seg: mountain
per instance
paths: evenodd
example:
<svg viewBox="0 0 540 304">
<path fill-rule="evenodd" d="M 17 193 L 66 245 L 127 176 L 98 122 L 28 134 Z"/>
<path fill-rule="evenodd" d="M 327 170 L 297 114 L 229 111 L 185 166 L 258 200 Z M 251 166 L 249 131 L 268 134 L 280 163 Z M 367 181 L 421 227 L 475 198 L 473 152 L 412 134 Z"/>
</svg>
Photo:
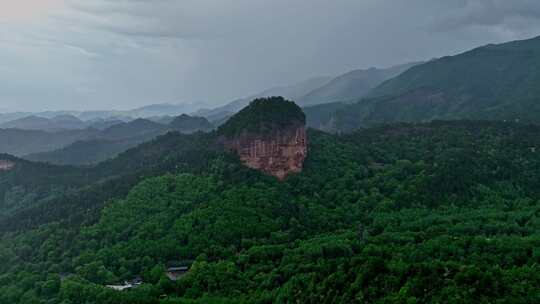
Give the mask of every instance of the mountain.
<svg viewBox="0 0 540 304">
<path fill-rule="evenodd" d="M 55 131 L 65 130 L 82 129 L 86 127 L 83 121 L 74 116 L 70 115 L 62 115 L 51 118 L 47 118 L 35 116 L 29 116 L 17 119 L 0 124 L 0 129 L 11 129 L 32 130 Z"/>
<path fill-rule="evenodd" d="M 164 116 L 155 116 L 147 117 L 146 119 L 165 125 L 169 125 L 175 118 L 175 116 L 166 115 Z"/>
<path fill-rule="evenodd" d="M 268 89 L 248 97 L 235 100 L 223 106 L 208 110 L 201 110 L 195 113 L 195 115 L 207 117 L 212 122 L 220 122 L 224 120 L 224 118 L 229 117 L 248 105 L 253 99 L 264 97 L 280 96 L 292 100 L 296 100 L 315 89 L 321 87 L 332 79 L 331 77 L 314 77 L 292 85 L 276 87 Z"/>
<path fill-rule="evenodd" d="M 92 182 L 92 177 L 81 169 L 64 166 L 55 166 L 47 164 L 31 162 L 5 154 L 0 154 L 0 164 L 10 163 L 8 167 L 0 170 L 0 218 L 14 214 L 22 209 L 31 207 L 38 201 L 67 193 L 72 189 L 82 187 L 86 184 Z"/>
<path fill-rule="evenodd" d="M 144 119 L 137 119 L 127 123 L 121 122 L 114 125 L 98 133 L 91 137 L 85 138 L 60 148 L 54 150 L 28 154 L 23 156 L 24 159 L 60 165 L 95 165 L 99 163 L 113 158 L 121 153 L 142 143 L 153 139 L 170 131 L 176 131 L 187 134 L 197 132 L 209 132 L 215 128 L 205 118 L 197 117 L 192 117 L 184 114 L 177 117 L 168 125 L 158 123 Z"/>
<path fill-rule="evenodd" d="M 103 130 L 107 129 L 115 125 L 116 125 L 124 123 L 126 122 L 123 120 L 111 118 L 110 119 L 98 118 L 99 119 L 95 119 L 88 121 L 86 121 L 85 124 L 88 128 Z"/>
<path fill-rule="evenodd" d="M 125 110 L 103 111 L 92 111 L 72 112 L 74 115 L 83 120 L 102 119 L 113 119 L 136 118 L 146 118 L 164 116 L 177 116 L 183 114 L 192 113 L 197 111 L 205 106 L 205 102 L 195 102 L 191 103 L 171 104 L 169 103 L 153 104 L 133 109 Z"/>
<path fill-rule="evenodd" d="M 302 171 L 304 161 L 307 156 L 307 144 L 305 123 L 306 119 L 304 113 L 294 102 L 286 100 L 282 97 L 257 98 L 218 128 L 217 132 L 221 137 L 220 141 L 224 144 L 226 150 L 236 153 L 247 167 L 258 170 L 283 180 L 292 173 L 298 173 Z"/>
<path fill-rule="evenodd" d="M 43 162 L 60 165 L 92 165 L 110 159 L 118 154 L 165 133 L 170 129 L 167 126 L 144 119 L 137 119 L 132 121 L 119 123 L 112 126 L 90 136 L 70 143 L 52 150 L 38 151 L 33 153 L 29 153 L 23 156 L 24 159 Z"/>
<path fill-rule="evenodd" d="M 394 77 L 400 74 L 414 66 L 420 63 L 409 63 L 384 69 L 371 68 L 366 70 L 355 70 L 339 76 L 331 80 L 326 84 L 302 96 L 298 96 L 297 102 L 302 106 L 306 106 L 341 101 L 348 101 L 364 97 L 367 95 L 370 90 L 376 87 L 385 81 Z"/>
<path fill-rule="evenodd" d="M 153 139 L 155 136 L 153 134 L 148 136 L 135 136 L 124 139 L 111 140 L 103 139 L 90 139 L 77 141 L 66 146 L 52 151 L 33 153 L 22 156 L 25 160 L 61 165 L 74 165 L 78 166 L 85 165 L 93 165 L 107 160 L 129 149 L 134 147 L 143 142 Z"/>
<path fill-rule="evenodd" d="M 146 118 L 162 116 L 175 116 L 186 113 L 193 113 L 206 105 L 202 102 L 197 102 L 193 103 L 172 104 L 168 103 L 158 104 L 153 104 L 133 109 L 125 110 L 103 111 L 89 111 L 73 112 L 74 115 L 83 120 L 106 119 L 120 119 L 124 120 L 127 118 Z"/>
<path fill-rule="evenodd" d="M 63 114 L 47 118 L 47 117 L 31 115 L 5 122 L 0 125 L 0 129 L 38 130 L 45 131 L 55 132 L 63 130 L 72 130 L 89 128 L 93 128 L 102 130 L 119 123 L 125 122 L 127 120 L 133 120 L 128 117 L 124 117 L 123 120 L 112 118 L 98 118 L 86 121 L 84 121 L 73 115 L 69 114 Z"/>
<path fill-rule="evenodd" d="M 24 112 L 8 112 L 4 113 L 0 113 L 0 124 L 11 121 L 29 116 L 32 116 L 32 113 Z"/>
<path fill-rule="evenodd" d="M 142 107 L 132 110 L 124 111 L 123 114 L 128 116 L 140 118 L 146 118 L 154 116 L 177 116 L 182 114 L 186 114 L 194 112 L 200 109 L 206 105 L 202 102 L 198 102 L 194 103 L 172 104 L 155 104 Z"/>
<path fill-rule="evenodd" d="M 117 120 L 121 120 L 125 122 L 131 120 L 138 118 L 144 118 L 168 116 L 177 116 L 183 114 L 192 113 L 197 111 L 206 106 L 205 102 L 194 102 L 192 103 L 172 104 L 168 103 L 158 104 L 153 104 L 137 108 L 125 110 L 82 111 L 55 111 L 33 112 L 35 113 L 25 112 L 0 113 L 0 128 L 20 128 L 17 126 L 9 126 L 3 127 L 2 124 L 11 122 L 30 117 L 34 120 L 40 118 L 43 123 L 52 123 L 44 119 L 56 121 L 56 123 L 62 123 L 75 122 L 80 119 L 85 122 L 87 127 L 91 122 L 102 120 L 106 121 Z M 71 129 L 76 127 L 66 127 Z M 33 129 L 39 129 L 37 126 Z"/>
<path fill-rule="evenodd" d="M 540 123 L 540 89 L 537 85 L 540 81 L 540 76 L 537 72 L 540 68 L 540 37 L 531 39 L 495 45 L 488 45 L 454 56 L 450 56 L 434 60 L 414 67 L 400 75 L 382 84 L 370 92 L 367 99 L 363 100 L 339 113 L 338 119 L 346 130 L 373 123 L 403 121 L 427 121 L 437 119 L 459 119 L 516 120 L 536 123 Z"/>
<path fill-rule="evenodd" d="M 32 189 L 32 185 L 40 185 L 40 199 L 34 201 L 29 194 L 23 207 L 0 211 L 1 261 L 0 303 L 25 303 L 291 303 L 478 303 L 538 303 L 537 283 L 540 279 L 537 251 L 540 227 L 539 199 L 540 165 L 540 130 L 538 126 L 511 122 L 437 121 L 423 124 L 392 124 L 338 136 L 312 130 L 308 131 L 309 152 L 302 171 L 282 181 L 245 167 L 239 158 L 215 144 L 217 133 L 188 135 L 170 133 L 131 149 L 95 167 L 77 168 L 29 163 L 20 166 L 19 177 L 14 176 L 17 161 L 12 169 L 0 172 L 0 180 L 9 181 L 10 197 L 16 197 L 17 187 Z M 111 286 L 134 281 L 143 282 L 123 291 L 114 290 Z M 241 121 L 253 127 L 250 115 Z M 25 178 L 36 176 L 34 183 Z M 56 187 L 69 190 L 55 192 Z"/>
<path fill-rule="evenodd" d="M 6 153 L 19 156 L 34 153 L 54 150 L 68 145 L 76 141 L 93 137 L 98 135 L 99 131 L 94 129 L 74 130 L 68 130 L 56 132 L 49 132 L 33 130 L 5 129 L 0 129 L 0 153 Z"/>
<path fill-rule="evenodd" d="M 149 120 L 140 118 L 129 122 L 114 125 L 106 129 L 101 132 L 99 137 L 104 139 L 111 140 L 117 140 L 124 139 L 132 137 L 141 136 L 152 136 L 160 134 L 164 132 L 167 128 L 166 126 Z"/>
<path fill-rule="evenodd" d="M 303 110 L 306 115 L 306 123 L 308 127 L 324 131 L 333 133 L 339 130 L 335 130 L 335 113 L 340 110 L 347 107 L 350 104 L 342 102 L 335 102 L 333 103 L 328 103 L 311 106 L 304 107 Z"/>
<path fill-rule="evenodd" d="M 12 129 L 0 129 L 0 153 L 7 153 L 33 160 L 73 165 L 88 164 L 104 160 L 145 141 L 150 140 L 170 130 L 169 126 L 142 119 L 137 119 L 130 122 L 99 120 L 87 123 L 92 127 L 78 130 L 64 130 L 56 131 L 55 129 L 47 131 Z M 61 122 L 64 127 L 77 120 L 65 116 L 54 121 Z M 50 127 L 51 119 L 44 119 L 45 124 Z M 87 147 L 86 153 L 79 153 L 84 151 L 83 147 Z M 71 162 L 77 158 L 82 162 Z M 31 121 L 43 121 L 41 119 Z"/>
<path fill-rule="evenodd" d="M 0 230 L 20 230 L 37 228 L 41 225 L 57 221 L 74 222 L 91 222 L 99 216 L 99 210 L 112 198 L 124 196 L 132 187 L 146 178 L 180 170 L 184 172 L 198 172 L 208 169 L 212 161 L 218 157 L 216 153 L 219 149 L 216 140 L 211 134 L 199 133 L 192 135 L 181 134 L 177 132 L 170 132 L 132 148 L 94 166 L 78 167 L 48 164 L 18 159 L 5 154 L 6 159 L 16 163 L 14 170 L 0 171 L 0 206 L 5 202 L 12 201 L 8 195 L 2 196 L 2 190 L 6 193 L 21 193 L 26 197 L 25 201 L 14 199 L 15 203 L 5 215 L 0 207 Z"/>
<path fill-rule="evenodd" d="M 223 106 L 212 109 L 200 110 L 194 114 L 208 118 L 213 123 L 219 125 L 223 123 L 235 113 L 246 106 L 254 99 L 263 97 L 280 96 L 294 101 L 301 106 L 311 106 L 319 104 L 354 100 L 365 96 L 369 91 L 385 81 L 395 76 L 420 63 L 410 63 L 392 67 L 385 69 L 379 69 L 373 68 L 365 70 L 355 70 L 334 78 L 332 77 L 316 77 L 293 85 L 271 88 L 254 95 L 248 97 L 235 100 Z"/>
<path fill-rule="evenodd" d="M 214 127 L 206 118 L 200 117 L 190 116 L 186 114 L 181 115 L 176 117 L 169 123 L 169 127 L 174 130 L 183 133 L 192 133 L 200 131 L 207 132 L 211 131 Z"/>
<path fill-rule="evenodd" d="M 82 129 L 86 127 L 84 122 L 78 118 L 72 115 L 66 115 L 61 115 L 53 117 L 51 120 L 57 125 L 58 129 Z"/>
<path fill-rule="evenodd" d="M 30 116 L 22 118 L 0 124 L 0 128 L 5 129 L 11 129 L 32 130 L 37 130 L 50 129 L 55 127 L 55 124 L 49 119 L 41 117 L 33 116 Z"/>
</svg>

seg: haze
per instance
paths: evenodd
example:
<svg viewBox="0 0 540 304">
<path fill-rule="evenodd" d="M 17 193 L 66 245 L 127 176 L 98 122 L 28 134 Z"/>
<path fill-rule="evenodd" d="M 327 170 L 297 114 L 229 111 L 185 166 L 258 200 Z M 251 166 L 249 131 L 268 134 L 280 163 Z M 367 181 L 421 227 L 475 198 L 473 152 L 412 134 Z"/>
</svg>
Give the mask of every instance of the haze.
<svg viewBox="0 0 540 304">
<path fill-rule="evenodd" d="M 532 0 L 436 0 L 333 0 L 235 0 L 155 0 L 151 1 L 129 0 L 30 0 L 16 1 L 0 0 L 2 7 L 0 14 L 0 111 L 17 111 L 123 109 L 156 103 L 185 103 L 200 102 L 201 106 L 216 105 L 274 86 L 288 84 L 314 76 L 339 74 L 356 68 L 381 67 L 457 53 L 479 45 L 532 37 L 539 33 L 540 2 Z"/>
</svg>

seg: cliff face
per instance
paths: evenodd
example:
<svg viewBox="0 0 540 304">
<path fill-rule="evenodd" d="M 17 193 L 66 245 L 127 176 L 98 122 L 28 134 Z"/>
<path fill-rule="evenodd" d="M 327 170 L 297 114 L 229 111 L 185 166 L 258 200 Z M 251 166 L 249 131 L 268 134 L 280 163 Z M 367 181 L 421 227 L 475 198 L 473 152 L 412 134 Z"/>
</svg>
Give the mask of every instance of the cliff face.
<svg viewBox="0 0 540 304">
<path fill-rule="evenodd" d="M 218 128 L 218 133 L 222 142 L 227 150 L 237 153 L 242 161 L 246 166 L 274 176 L 281 180 L 285 179 L 289 174 L 301 172 L 307 153 L 306 118 L 301 108 L 293 102 L 286 100 L 282 97 L 270 97 L 255 99 L 246 107 L 232 117 L 224 124 Z"/>
<path fill-rule="evenodd" d="M 241 160 L 246 166 L 276 177 L 283 181 L 290 173 L 298 173 L 302 171 L 304 161 L 307 155 L 307 141 L 306 130 L 303 125 L 298 125 L 276 130 L 267 134 L 257 134 L 245 132 L 237 137 L 230 139 L 224 139 L 225 148 L 238 154 Z"/>
</svg>

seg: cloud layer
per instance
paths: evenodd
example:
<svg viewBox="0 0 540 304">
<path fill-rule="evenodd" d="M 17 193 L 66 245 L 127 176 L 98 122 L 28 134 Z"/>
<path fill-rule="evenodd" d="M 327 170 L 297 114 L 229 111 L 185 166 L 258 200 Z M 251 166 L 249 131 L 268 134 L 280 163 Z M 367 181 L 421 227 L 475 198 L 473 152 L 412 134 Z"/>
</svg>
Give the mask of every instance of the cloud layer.
<svg viewBox="0 0 540 304">
<path fill-rule="evenodd" d="M 5 0 L 0 17 L 0 107 L 21 110 L 124 108 L 159 102 L 195 102 L 217 104 L 273 86 L 290 83 L 314 76 L 339 74 L 350 69 L 389 65 L 457 53 L 479 45 L 529 37 L 539 34 L 540 2 L 528 0 L 412 0 L 408 1 L 388 0 L 75 0 L 23 0 L 16 2 Z"/>
</svg>

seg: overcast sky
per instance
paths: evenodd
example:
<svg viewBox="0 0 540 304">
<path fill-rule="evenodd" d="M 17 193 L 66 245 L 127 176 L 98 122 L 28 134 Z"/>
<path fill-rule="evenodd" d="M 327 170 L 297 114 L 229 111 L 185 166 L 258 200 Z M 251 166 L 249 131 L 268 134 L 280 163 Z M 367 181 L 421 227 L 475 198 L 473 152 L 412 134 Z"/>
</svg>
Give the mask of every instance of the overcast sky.
<svg viewBox="0 0 540 304">
<path fill-rule="evenodd" d="M 125 109 L 153 103 L 172 103 L 195 102 L 217 105 L 273 86 L 291 83 L 315 76 L 339 74 L 355 68 L 379 67 L 453 54 L 481 45 L 531 37 L 540 35 L 540 1 L 535 0 L 190 0 L 0 0 L 0 110 L 25 110 L 37 111 L 55 109 Z"/>
</svg>

